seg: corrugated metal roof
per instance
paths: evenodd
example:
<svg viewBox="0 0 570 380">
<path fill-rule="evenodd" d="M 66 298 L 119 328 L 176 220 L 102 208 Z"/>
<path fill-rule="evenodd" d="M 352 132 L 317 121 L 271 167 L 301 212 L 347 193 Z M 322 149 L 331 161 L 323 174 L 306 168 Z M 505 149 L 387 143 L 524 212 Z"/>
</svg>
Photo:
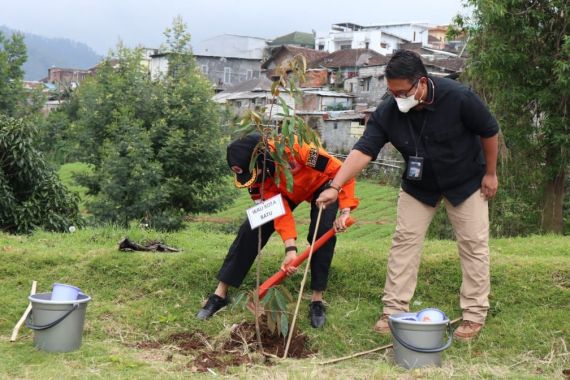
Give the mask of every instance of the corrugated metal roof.
<svg viewBox="0 0 570 380">
<path fill-rule="evenodd" d="M 330 97 L 339 97 L 348 98 L 355 97 L 355 95 L 350 94 L 331 91 L 321 90 L 309 90 L 307 91 L 303 91 L 303 94 L 314 94 L 319 96 Z"/>
<path fill-rule="evenodd" d="M 328 111 L 327 114 L 326 120 L 356 120 L 363 119 L 365 118 L 365 114 L 352 111 Z"/>
<path fill-rule="evenodd" d="M 224 92 L 232 92 L 253 91 L 270 91 L 273 83 L 271 80 L 264 76 L 260 76 L 262 77 L 241 82 L 237 84 L 227 87 Z"/>
</svg>

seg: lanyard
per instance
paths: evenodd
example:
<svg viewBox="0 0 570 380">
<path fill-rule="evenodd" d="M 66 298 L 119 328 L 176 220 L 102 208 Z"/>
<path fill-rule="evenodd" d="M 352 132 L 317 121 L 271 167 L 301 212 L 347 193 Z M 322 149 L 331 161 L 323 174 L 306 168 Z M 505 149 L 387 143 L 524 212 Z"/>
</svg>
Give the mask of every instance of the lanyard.
<svg viewBox="0 0 570 380">
<path fill-rule="evenodd" d="M 406 117 L 408 125 L 410 134 L 414 144 L 415 151 L 415 155 L 417 158 L 418 154 L 418 143 L 415 138 L 413 128 L 410 117 Z M 421 138 L 424 130 L 427 124 L 428 116 L 428 114 L 426 113 L 421 127 L 418 139 L 421 143 Z"/>
</svg>

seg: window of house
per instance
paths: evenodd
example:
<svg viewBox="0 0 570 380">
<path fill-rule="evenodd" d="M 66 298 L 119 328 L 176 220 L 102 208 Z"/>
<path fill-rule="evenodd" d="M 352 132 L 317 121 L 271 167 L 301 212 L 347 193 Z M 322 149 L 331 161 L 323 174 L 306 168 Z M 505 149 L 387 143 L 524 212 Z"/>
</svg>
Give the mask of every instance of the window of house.
<svg viewBox="0 0 570 380">
<path fill-rule="evenodd" d="M 224 83 L 229 84 L 231 83 L 231 68 L 229 67 L 224 67 Z"/>
<path fill-rule="evenodd" d="M 384 49 L 388 48 L 388 44 L 384 42 L 380 43 L 381 48 L 385 48 Z"/>
<path fill-rule="evenodd" d="M 235 102 L 236 106 L 236 107 L 240 108 L 242 107 L 242 103 L 241 101 L 237 101 Z"/>
<path fill-rule="evenodd" d="M 369 49 L 369 45 L 370 43 L 369 42 L 365 42 L 365 49 Z"/>
<path fill-rule="evenodd" d="M 415 42 L 416 38 L 416 33 L 414 30 L 413 35 L 413 42 Z"/>
<path fill-rule="evenodd" d="M 201 65 L 201 69 L 204 74 L 208 74 L 208 65 Z"/>
<path fill-rule="evenodd" d="M 347 50 L 351 49 L 351 45 L 349 44 L 343 44 L 340 46 L 340 50 Z"/>
<path fill-rule="evenodd" d="M 336 122 L 334 122 L 333 127 L 335 130 L 338 129 L 338 123 Z"/>
<path fill-rule="evenodd" d="M 253 78 L 253 70 L 247 70 L 246 75 L 246 80 L 249 80 Z"/>
<path fill-rule="evenodd" d="M 324 50 L 325 47 L 324 44 L 319 44 L 318 46 L 318 50 Z"/>
<path fill-rule="evenodd" d="M 370 91 L 370 87 L 371 79 L 370 77 L 366 78 L 363 78 L 359 79 L 359 82 L 361 89 L 362 92 L 368 92 Z"/>
</svg>

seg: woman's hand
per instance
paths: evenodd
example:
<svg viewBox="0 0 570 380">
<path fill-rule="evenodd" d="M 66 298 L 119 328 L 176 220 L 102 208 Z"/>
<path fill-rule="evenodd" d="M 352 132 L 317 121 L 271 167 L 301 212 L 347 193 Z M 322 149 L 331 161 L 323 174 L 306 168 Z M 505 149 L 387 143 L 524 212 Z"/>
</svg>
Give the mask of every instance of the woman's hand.
<svg viewBox="0 0 570 380">
<path fill-rule="evenodd" d="M 342 210 L 341 211 L 341 212 L 334 224 L 335 231 L 338 232 L 343 232 L 345 231 L 347 227 L 346 223 L 347 221 L 350 217 L 350 208 L 346 208 Z"/>
<path fill-rule="evenodd" d="M 290 265 L 297 257 L 297 253 L 294 251 L 288 251 L 282 263 L 280 270 L 285 272 L 289 276 L 297 272 L 297 267 L 294 267 Z"/>
</svg>

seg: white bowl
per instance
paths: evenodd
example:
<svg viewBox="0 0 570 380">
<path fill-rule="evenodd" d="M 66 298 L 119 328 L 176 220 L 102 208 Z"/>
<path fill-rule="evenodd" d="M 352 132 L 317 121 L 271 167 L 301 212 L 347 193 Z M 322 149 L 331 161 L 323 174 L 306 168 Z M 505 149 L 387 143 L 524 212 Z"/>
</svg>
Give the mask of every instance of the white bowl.
<svg viewBox="0 0 570 380">
<path fill-rule="evenodd" d="M 447 318 L 444 312 L 438 309 L 434 308 L 428 308 L 422 310 L 418 312 L 416 317 L 417 321 L 424 322 L 440 322 L 446 320 Z"/>
</svg>

